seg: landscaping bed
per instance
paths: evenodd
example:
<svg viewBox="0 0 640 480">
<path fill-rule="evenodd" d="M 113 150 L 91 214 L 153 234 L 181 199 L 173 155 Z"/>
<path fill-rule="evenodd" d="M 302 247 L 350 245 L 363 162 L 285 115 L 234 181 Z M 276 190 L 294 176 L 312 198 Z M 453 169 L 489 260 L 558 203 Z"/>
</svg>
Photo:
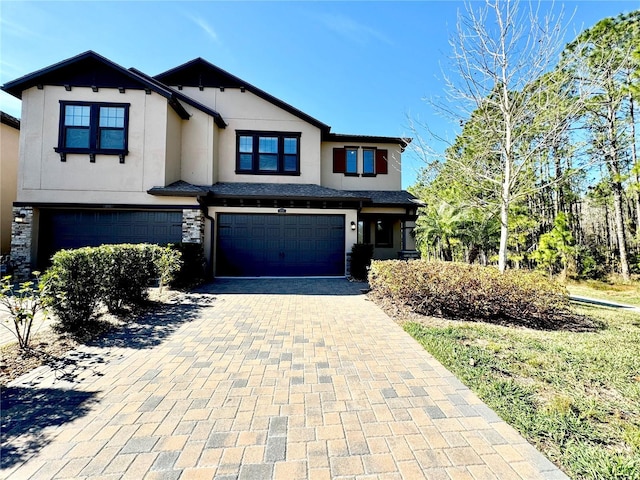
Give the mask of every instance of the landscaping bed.
<svg viewBox="0 0 640 480">
<path fill-rule="evenodd" d="M 563 304 L 575 321 L 566 322 L 553 305 L 552 322 L 535 312 L 534 318 L 524 318 L 531 309 L 522 305 L 522 318 L 511 319 L 512 313 L 501 316 L 462 315 L 457 318 L 450 315 L 447 302 L 459 309 L 462 302 L 456 295 L 477 296 L 478 292 L 469 287 L 469 278 L 492 278 L 494 273 L 456 276 L 450 273 L 458 266 L 446 265 L 448 275 L 456 284 L 448 288 L 442 284 L 443 274 L 429 283 L 429 276 L 444 269 L 409 262 L 405 265 L 378 265 L 378 271 L 393 271 L 382 289 L 393 293 L 383 296 L 376 290 L 381 278 L 373 279 L 371 297 L 429 352 L 511 425 L 570 476 L 576 479 L 640 479 L 640 314 L 606 307 Z M 409 287 L 403 273 L 408 269 L 407 274 L 428 286 L 423 289 L 414 281 Z M 429 315 L 419 311 L 434 305 L 433 314 Z M 507 307 L 514 307 L 512 298 L 505 301 Z M 485 284 L 480 291 L 491 292 Z M 412 297 L 405 305 L 400 299 Z M 542 286 L 550 292 L 554 288 Z M 491 302 L 502 302 L 499 297 Z M 460 267 L 466 273 L 468 267 Z"/>
</svg>

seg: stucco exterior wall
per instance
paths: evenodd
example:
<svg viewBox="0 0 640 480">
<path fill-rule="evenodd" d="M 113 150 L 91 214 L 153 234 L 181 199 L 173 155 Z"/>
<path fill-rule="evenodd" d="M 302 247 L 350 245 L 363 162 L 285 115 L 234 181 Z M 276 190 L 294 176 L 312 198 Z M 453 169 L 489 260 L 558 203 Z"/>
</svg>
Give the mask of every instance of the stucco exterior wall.
<svg viewBox="0 0 640 480">
<path fill-rule="evenodd" d="M 217 182 L 285 183 L 321 184 L 320 158 L 321 130 L 312 125 L 247 91 L 243 92 L 239 89 L 226 88 L 223 92 L 216 88 L 205 88 L 201 91 L 195 87 L 184 87 L 184 93 L 220 113 L 228 125 L 225 129 L 218 130 L 217 153 Z M 239 175 L 235 173 L 236 161 L 236 130 L 272 131 L 283 132 L 300 132 L 300 176 L 280 175 Z"/>
<path fill-rule="evenodd" d="M 191 117 L 188 121 L 182 121 L 181 172 L 181 180 L 197 185 L 211 185 L 217 182 L 217 167 L 216 162 L 218 129 L 212 117 L 201 111 L 192 107 L 184 105 Z"/>
<path fill-rule="evenodd" d="M 12 210 L 13 203 L 16 199 L 17 189 L 17 178 L 19 147 L 19 138 L 20 130 L 0 122 L 0 253 L 4 255 L 9 252 L 11 245 L 11 233 L 13 217 Z"/>
<path fill-rule="evenodd" d="M 321 185 L 330 188 L 349 190 L 401 190 L 401 150 L 399 146 L 395 145 L 360 142 L 349 142 L 344 143 L 332 142 L 323 142 L 321 150 L 322 157 L 322 181 Z M 388 149 L 388 173 L 376 175 L 375 177 L 363 177 L 363 148 Z M 360 176 L 348 176 L 343 173 L 333 173 L 333 148 L 358 147 L 358 164 L 357 171 Z"/>
<path fill-rule="evenodd" d="M 166 116 L 167 120 L 166 125 L 166 145 L 165 180 L 165 185 L 180 180 L 181 172 L 181 159 L 182 137 L 182 120 L 172 108 L 167 103 L 166 108 Z"/>
<path fill-rule="evenodd" d="M 176 178 L 176 164 L 171 162 L 165 167 L 167 152 L 177 156 L 177 137 L 167 140 L 167 131 L 175 131 L 177 124 L 175 118 L 168 120 L 169 114 L 166 99 L 154 93 L 148 94 L 141 90 L 128 90 L 120 94 L 117 89 L 104 88 L 95 93 L 89 88 L 74 87 L 70 92 L 61 87 L 46 86 L 41 90 L 32 88 L 23 92 L 22 128 L 17 200 L 23 202 L 148 204 L 168 204 L 167 198 L 150 196 L 145 192 L 152 187 L 166 185 L 167 173 Z M 60 161 L 60 155 L 53 150 L 58 144 L 60 100 L 129 103 L 128 154 L 121 165 L 117 156 L 107 155 L 96 155 L 96 163 L 90 163 L 88 154 L 67 154 L 65 163 Z M 180 199 L 179 203 L 192 203 L 192 199 Z"/>
</svg>

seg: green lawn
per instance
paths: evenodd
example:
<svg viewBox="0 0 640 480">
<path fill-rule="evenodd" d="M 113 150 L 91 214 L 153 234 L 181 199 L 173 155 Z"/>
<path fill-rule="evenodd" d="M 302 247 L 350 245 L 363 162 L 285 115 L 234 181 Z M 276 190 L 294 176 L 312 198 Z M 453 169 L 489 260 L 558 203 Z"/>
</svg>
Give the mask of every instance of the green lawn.
<svg viewBox="0 0 640 480">
<path fill-rule="evenodd" d="M 588 280 L 579 282 L 570 282 L 567 286 L 569 293 L 573 295 L 588 297 L 599 299 L 610 300 L 616 302 L 640 306 L 640 283 L 636 281 L 630 284 L 611 284 L 594 280 Z"/>
<path fill-rule="evenodd" d="M 598 307 L 582 306 L 575 308 L 579 312 L 603 321 L 603 328 L 593 332 L 541 331 L 479 323 L 425 319 L 422 323 L 405 323 L 405 329 L 462 381 L 475 391 L 483 400 L 574 479 L 640 479 L 640 314 Z"/>
</svg>

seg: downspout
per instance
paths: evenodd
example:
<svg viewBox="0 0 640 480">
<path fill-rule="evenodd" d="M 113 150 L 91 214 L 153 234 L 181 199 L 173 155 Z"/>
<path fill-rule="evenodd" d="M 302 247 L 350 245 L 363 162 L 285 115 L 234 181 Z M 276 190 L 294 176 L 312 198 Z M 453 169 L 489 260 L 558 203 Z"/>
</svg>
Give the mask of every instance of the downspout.
<svg viewBox="0 0 640 480">
<path fill-rule="evenodd" d="M 214 275 L 213 267 L 214 263 L 214 252 L 215 230 L 215 219 L 209 215 L 207 206 L 203 197 L 199 196 L 198 195 L 197 200 L 203 213 L 204 217 L 210 221 L 210 261 L 206 273 L 209 279 L 213 279 Z"/>
</svg>

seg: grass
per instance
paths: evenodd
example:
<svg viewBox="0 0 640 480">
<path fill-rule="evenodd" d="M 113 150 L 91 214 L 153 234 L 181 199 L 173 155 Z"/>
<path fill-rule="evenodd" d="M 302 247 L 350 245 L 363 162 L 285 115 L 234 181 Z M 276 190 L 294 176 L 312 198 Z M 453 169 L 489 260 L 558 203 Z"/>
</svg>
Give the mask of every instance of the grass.
<svg viewBox="0 0 640 480">
<path fill-rule="evenodd" d="M 404 324 L 404 328 L 444 365 L 473 390 L 504 419 L 575 479 L 640 479 L 640 314 L 592 306 L 575 307 L 577 313 L 591 316 L 603 322 L 603 328 L 592 332 L 543 331 L 478 323 L 425 318 L 418 322 L 412 321 Z"/>
<path fill-rule="evenodd" d="M 578 281 L 570 281 L 567 286 L 568 291 L 573 295 L 589 297 L 597 299 L 602 299 L 632 305 L 640 306 L 640 282 L 635 282 L 627 284 L 619 283 L 611 283 L 595 280 Z"/>
</svg>

